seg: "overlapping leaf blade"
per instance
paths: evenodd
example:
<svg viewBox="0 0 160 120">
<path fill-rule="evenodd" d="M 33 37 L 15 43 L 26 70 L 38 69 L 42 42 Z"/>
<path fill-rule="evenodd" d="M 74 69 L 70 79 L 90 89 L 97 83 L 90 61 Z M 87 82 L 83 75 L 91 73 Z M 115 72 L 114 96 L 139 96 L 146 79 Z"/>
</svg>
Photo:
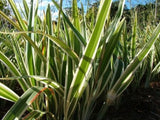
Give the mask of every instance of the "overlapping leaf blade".
<svg viewBox="0 0 160 120">
<path fill-rule="evenodd" d="M 70 27 L 80 42 L 85 46 L 86 46 L 87 42 L 86 41 L 80 33 L 81 32 L 77 32 L 79 31 L 74 27 L 76 26 L 73 26 L 73 25 L 70 21 L 68 17 L 67 17 L 63 11 L 62 9 L 61 13 L 63 17 L 66 22 Z M 58 4 L 55 0 L 52 0 L 52 1 L 58 10 L 60 10 L 60 6 Z"/>
<path fill-rule="evenodd" d="M 19 11 L 18 10 L 13 0 L 8 0 L 8 1 L 10 4 L 14 13 L 17 20 L 21 28 L 21 29 L 26 30 L 27 28 L 27 27 L 22 18 Z"/>
<path fill-rule="evenodd" d="M 18 70 L 14 64 L 0 51 L 0 59 L 10 70 L 15 76 L 21 76 L 20 72 Z M 23 80 L 18 80 L 19 83 L 24 91 L 28 89 L 28 86 L 24 80 L 22 79 Z"/>
<path fill-rule="evenodd" d="M 40 50 L 37 46 L 28 35 L 24 32 L 25 33 L 20 34 L 26 38 L 26 39 L 32 46 L 39 56 L 43 61 L 44 62 L 46 62 L 46 59 L 42 54 Z M 0 15 L 1 15 L 11 24 L 18 30 L 20 31 L 24 31 L 24 30 L 20 28 L 20 26 L 13 21 L 11 20 L 13 19 L 11 19 L 1 11 L 0 10 Z"/>
<path fill-rule="evenodd" d="M 99 15 L 99 17 L 96 24 L 93 32 L 90 39 L 88 44 L 87 45 L 83 54 L 83 56 L 80 61 L 79 66 L 77 69 L 72 82 L 70 88 L 67 101 L 72 101 L 71 104 L 71 109 L 70 106 L 67 106 L 67 108 L 69 111 L 69 118 L 70 116 L 74 110 L 76 105 L 76 103 L 79 98 L 82 94 L 84 90 L 86 87 L 87 82 L 89 78 L 87 77 L 90 73 L 92 68 L 92 63 L 94 59 L 99 45 L 100 39 L 105 22 L 108 17 L 112 1 L 110 0 L 104 2 L 102 9 Z"/>
<path fill-rule="evenodd" d="M 115 94 L 123 93 L 121 92 L 125 90 L 124 89 L 120 90 L 122 86 L 123 87 L 126 83 L 127 87 L 129 85 L 128 82 L 129 81 L 131 80 L 132 75 L 136 69 L 148 54 L 150 51 L 152 46 L 155 42 L 160 33 L 160 24 L 159 24 L 154 31 L 153 34 L 142 50 L 141 50 L 133 60 L 128 66 L 125 70 L 121 77 L 118 80 L 114 86 L 111 90 L 113 92 L 113 96 Z"/>
<path fill-rule="evenodd" d="M 29 106 L 32 101 L 35 97 L 43 88 L 44 87 L 33 87 L 29 89 L 28 89 L 18 100 L 7 113 L 3 118 L 3 120 L 7 120 L 20 119 L 20 118 Z"/>
</svg>

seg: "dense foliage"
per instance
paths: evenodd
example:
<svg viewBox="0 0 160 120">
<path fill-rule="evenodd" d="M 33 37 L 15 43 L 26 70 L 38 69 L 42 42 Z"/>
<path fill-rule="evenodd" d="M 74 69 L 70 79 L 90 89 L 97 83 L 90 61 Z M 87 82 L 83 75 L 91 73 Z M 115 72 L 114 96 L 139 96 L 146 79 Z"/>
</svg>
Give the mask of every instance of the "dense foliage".
<svg viewBox="0 0 160 120">
<path fill-rule="evenodd" d="M 151 80 L 155 80 L 160 71 L 160 59 L 159 55 L 160 51 L 159 47 L 160 37 L 159 39 L 160 29 L 160 24 L 151 21 L 147 21 L 148 17 L 144 19 L 145 24 L 141 26 L 139 22 L 141 22 L 138 16 L 142 14 L 136 10 L 130 10 L 126 9 L 124 0 L 112 4 L 112 0 L 101 0 L 101 2 L 88 10 L 87 14 L 85 16 L 83 4 L 79 10 L 77 3 L 77 0 L 72 0 L 71 14 L 62 10 L 63 0 L 60 0 L 59 4 L 54 0 L 52 1 L 59 12 L 57 22 L 53 22 L 50 5 L 49 4 L 43 18 L 38 15 L 38 0 L 37 1 L 36 6 L 32 0 L 29 6 L 26 0 L 23 0 L 23 4 L 24 10 L 19 11 L 13 0 L 8 0 L 13 12 L 15 19 L 11 19 L 4 11 L 0 11 L 0 16 L 15 27 L 11 30 L 6 28 L 0 31 L 0 35 L 5 36 L 6 41 L 12 44 L 12 48 L 13 54 L 8 55 L 3 51 L 3 47 L 0 51 L 0 59 L 4 68 L 10 71 L 7 75 L 2 75 L 0 80 L 12 82 L 17 81 L 23 93 L 19 93 L 10 86 L 0 82 L 0 96 L 2 99 L 14 102 L 14 104 L 3 117 L 3 120 L 21 119 L 58 120 L 90 120 L 94 119 L 101 120 L 107 117 L 106 113 L 109 106 L 115 104 L 117 100 L 129 86 L 133 90 L 140 86 L 148 87 Z M 2 41 L 1 45 L 6 43 Z M 145 76 L 145 80 L 141 79 Z M 151 24 L 146 24 L 146 22 Z"/>
</svg>

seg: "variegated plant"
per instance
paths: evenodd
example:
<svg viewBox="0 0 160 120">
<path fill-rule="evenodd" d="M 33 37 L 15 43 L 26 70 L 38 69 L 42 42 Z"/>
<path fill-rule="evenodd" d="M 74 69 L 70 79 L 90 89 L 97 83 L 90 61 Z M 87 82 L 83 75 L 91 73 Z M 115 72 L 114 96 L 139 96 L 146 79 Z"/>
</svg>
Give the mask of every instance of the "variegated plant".
<svg viewBox="0 0 160 120">
<path fill-rule="evenodd" d="M 5 78 L 1 78 L 1 80 L 17 80 L 24 92 L 22 96 L 18 96 L 15 92 L 0 82 L 0 97 L 15 103 L 3 118 L 3 120 L 26 119 L 69 120 L 86 120 L 93 117 L 98 120 L 102 119 L 107 107 L 114 102 L 117 97 L 120 96 L 133 80 L 134 72 L 147 55 L 160 33 L 160 23 L 155 29 L 151 37 L 142 50 L 135 56 L 135 45 L 136 37 L 133 38 L 132 47 L 133 49 L 132 53 L 133 61 L 129 64 L 124 64 L 125 62 L 118 58 L 117 50 L 119 41 L 123 35 L 125 40 L 124 27 L 125 29 L 125 20 L 122 16 L 125 0 L 120 0 L 117 13 L 112 21 L 110 23 L 110 9 L 112 4 L 112 0 L 101 0 L 93 31 L 91 28 L 86 22 L 82 5 L 82 19 L 79 18 L 79 12 L 77 4 L 77 0 L 72 0 L 72 17 L 69 19 L 62 8 L 63 4 L 63 0 L 60 0 L 60 6 L 55 0 L 51 0 L 59 11 L 59 17 L 56 26 L 52 19 L 50 6 L 49 4 L 47 10 L 42 19 L 38 16 L 38 0 L 36 5 L 34 5 L 33 0 L 31 0 L 31 6 L 27 5 L 26 0 L 23 0 L 24 11 L 19 12 L 13 0 L 8 0 L 15 16 L 16 22 L 11 19 L 0 10 L 0 15 L 15 27 L 15 32 L 6 32 L 8 33 L 1 32 L 1 34 L 10 34 L 12 39 L 10 40 L 13 45 L 16 60 L 16 64 L 11 61 L 5 54 L 0 51 L 0 59 L 8 68 L 12 74 L 12 76 Z M 98 103 L 100 107 L 98 113 L 94 116 L 95 107 Z M 104 27 L 107 20 L 108 26 L 104 32 Z M 20 46 L 20 42 L 23 42 L 24 47 Z M 28 110 L 28 114 L 23 114 Z M 24 18 L 21 15 L 23 12 Z M 136 28 L 136 22 L 135 24 L 135 30 Z"/>
</svg>

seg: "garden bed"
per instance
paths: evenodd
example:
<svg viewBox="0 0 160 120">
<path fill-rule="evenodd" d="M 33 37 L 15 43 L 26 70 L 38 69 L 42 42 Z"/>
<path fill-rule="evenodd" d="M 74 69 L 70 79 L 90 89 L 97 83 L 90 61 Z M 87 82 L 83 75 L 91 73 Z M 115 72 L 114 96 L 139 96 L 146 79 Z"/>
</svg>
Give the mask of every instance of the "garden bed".
<svg viewBox="0 0 160 120">
<path fill-rule="evenodd" d="M 146 89 L 142 88 L 138 89 L 133 93 L 132 94 L 124 95 L 121 101 L 121 102 L 120 106 L 116 109 L 115 107 L 111 106 L 108 111 L 107 116 L 109 117 L 105 120 L 160 120 L 160 87 L 158 86 L 152 86 L 152 88 L 148 88 Z"/>
<path fill-rule="evenodd" d="M 158 86 L 157 85 L 146 89 L 142 88 L 137 89 L 134 93 L 130 94 L 125 93 L 122 98 L 120 104 L 118 108 L 111 106 L 108 111 L 106 116 L 107 116 L 106 120 L 159 120 L 160 118 L 160 86 Z M 10 102 L 6 102 L 6 106 L 0 106 L 0 119 L 2 119 L 2 118 L 10 107 L 14 104 Z"/>
</svg>

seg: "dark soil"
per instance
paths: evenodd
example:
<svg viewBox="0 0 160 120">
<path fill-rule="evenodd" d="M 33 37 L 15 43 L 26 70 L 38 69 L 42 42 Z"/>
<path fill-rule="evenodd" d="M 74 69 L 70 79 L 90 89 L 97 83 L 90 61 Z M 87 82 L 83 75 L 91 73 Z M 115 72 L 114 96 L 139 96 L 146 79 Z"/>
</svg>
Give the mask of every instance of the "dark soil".
<svg viewBox="0 0 160 120">
<path fill-rule="evenodd" d="M 2 100 L 1 98 L 0 101 L 0 119 L 4 118 L 3 117 L 11 107 L 13 104 L 12 102 Z"/>
<path fill-rule="evenodd" d="M 120 103 L 121 103 L 118 108 L 116 108 L 112 106 L 109 109 L 107 113 L 107 117 L 108 116 L 106 120 L 160 120 L 160 87 L 158 86 L 151 86 L 151 87 L 146 89 L 142 88 L 140 88 L 133 93 L 132 94 L 124 95 L 123 96 Z"/>
</svg>

